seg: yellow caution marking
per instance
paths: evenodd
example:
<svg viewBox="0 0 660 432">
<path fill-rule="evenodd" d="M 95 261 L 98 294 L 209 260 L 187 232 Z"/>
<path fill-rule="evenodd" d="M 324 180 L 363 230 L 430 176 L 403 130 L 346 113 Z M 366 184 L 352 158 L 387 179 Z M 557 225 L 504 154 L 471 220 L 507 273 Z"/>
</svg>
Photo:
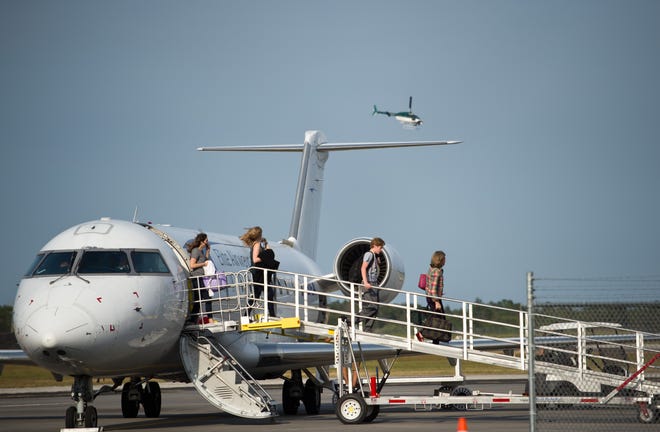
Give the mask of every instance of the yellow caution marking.
<svg viewBox="0 0 660 432">
<path fill-rule="evenodd" d="M 281 318 L 277 320 L 271 321 L 250 323 L 241 325 L 241 331 L 257 330 L 274 329 L 279 328 L 283 329 L 298 328 L 301 326 L 300 319 L 296 317 L 292 317 L 288 318 Z"/>
</svg>

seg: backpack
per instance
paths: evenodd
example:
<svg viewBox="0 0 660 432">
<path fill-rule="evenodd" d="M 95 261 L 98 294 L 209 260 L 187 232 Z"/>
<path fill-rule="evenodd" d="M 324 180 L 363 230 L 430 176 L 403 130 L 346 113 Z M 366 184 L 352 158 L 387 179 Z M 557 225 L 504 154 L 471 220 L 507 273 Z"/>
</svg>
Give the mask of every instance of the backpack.
<svg viewBox="0 0 660 432">
<path fill-rule="evenodd" d="M 364 257 L 364 253 L 360 259 L 355 261 L 351 266 L 348 277 L 349 282 L 358 283 L 362 283 L 361 268 Z M 376 255 L 369 251 L 373 257 L 369 264 L 367 268 L 367 275 L 371 267 L 377 262 Z"/>
</svg>

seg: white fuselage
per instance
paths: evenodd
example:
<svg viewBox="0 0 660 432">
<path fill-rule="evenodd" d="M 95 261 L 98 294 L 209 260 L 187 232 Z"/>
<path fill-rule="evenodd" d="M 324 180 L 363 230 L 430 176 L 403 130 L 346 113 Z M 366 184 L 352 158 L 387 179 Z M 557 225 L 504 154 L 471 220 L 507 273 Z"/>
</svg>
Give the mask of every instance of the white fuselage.
<svg viewBox="0 0 660 432">
<path fill-rule="evenodd" d="M 395 115 L 395 118 L 402 123 L 405 124 L 415 125 L 416 126 L 422 123 L 422 120 L 416 116 L 404 115 Z"/>
<path fill-rule="evenodd" d="M 56 236 L 43 247 L 29 273 L 20 282 L 14 306 L 14 329 L 18 342 L 28 356 L 37 364 L 60 375 L 121 376 L 184 376 L 179 354 L 179 338 L 189 311 L 187 255 L 182 253 L 185 242 L 193 239 L 198 231 L 160 227 L 156 230 L 127 221 L 103 219 L 77 225 Z M 248 251 L 237 237 L 207 233 L 212 246 L 212 257 L 218 269 L 224 271 L 242 270 L 250 266 Z M 299 252 L 289 247 L 277 245 L 278 260 L 291 265 L 293 271 L 319 272 L 315 264 Z M 73 256 L 70 270 L 61 272 L 55 267 L 48 265 L 47 257 Z M 89 258 L 95 254 L 104 254 L 107 270 Z M 107 261 L 114 256 L 129 257 L 129 262 L 123 265 Z M 156 231 L 165 232 L 168 242 Z"/>
</svg>

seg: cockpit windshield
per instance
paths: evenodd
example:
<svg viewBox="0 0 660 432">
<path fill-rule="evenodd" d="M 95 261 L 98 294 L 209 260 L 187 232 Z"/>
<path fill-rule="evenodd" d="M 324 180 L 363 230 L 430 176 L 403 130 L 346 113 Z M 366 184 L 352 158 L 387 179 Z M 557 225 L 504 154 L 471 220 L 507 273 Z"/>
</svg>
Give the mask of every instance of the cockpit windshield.
<svg viewBox="0 0 660 432">
<path fill-rule="evenodd" d="M 128 257 L 124 251 L 104 251 L 85 251 L 78 266 L 77 272 L 80 274 L 117 273 L 131 273 Z"/>
<path fill-rule="evenodd" d="M 134 268 L 137 273 L 169 273 L 169 270 L 162 257 L 158 252 L 146 251 L 131 251 L 131 257 Z"/>
<path fill-rule="evenodd" d="M 46 255 L 39 263 L 32 275 L 36 276 L 55 275 L 62 275 L 70 273 L 77 254 L 76 251 L 68 251 L 66 252 L 53 252 Z M 43 258 L 43 255 L 39 256 Z"/>
<path fill-rule="evenodd" d="M 32 265 L 26 274 L 26 277 L 37 276 L 60 276 L 70 274 L 120 274 L 136 276 L 146 274 L 171 274 L 167 265 L 159 250 L 144 250 L 122 249 L 109 250 L 105 249 L 88 249 L 75 251 L 58 251 L 42 252 L 37 255 Z"/>
</svg>

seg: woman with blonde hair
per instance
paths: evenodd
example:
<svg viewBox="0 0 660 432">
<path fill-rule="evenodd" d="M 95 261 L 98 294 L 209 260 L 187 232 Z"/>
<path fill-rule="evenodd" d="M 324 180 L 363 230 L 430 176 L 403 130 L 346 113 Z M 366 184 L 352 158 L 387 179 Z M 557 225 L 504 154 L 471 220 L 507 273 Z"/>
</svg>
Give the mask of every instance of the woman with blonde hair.
<svg viewBox="0 0 660 432">
<path fill-rule="evenodd" d="M 262 238 L 263 233 L 262 228 L 258 226 L 255 226 L 248 229 L 239 239 L 247 246 L 251 249 L 250 253 L 251 263 L 253 265 L 261 261 L 259 255 L 261 251 L 262 242 L 263 236 Z"/>
<path fill-rule="evenodd" d="M 276 270 L 280 263 L 275 260 L 274 254 L 263 235 L 262 227 L 255 226 L 248 229 L 240 238 L 243 243 L 250 248 L 251 273 L 252 273 L 254 297 L 256 299 L 261 297 L 265 286 L 264 279 L 264 268 L 270 270 Z M 275 317 L 275 306 L 273 302 L 275 299 L 275 289 L 271 286 L 274 281 L 275 272 L 268 271 L 268 298 L 270 301 L 268 304 L 269 314 Z"/>
</svg>

